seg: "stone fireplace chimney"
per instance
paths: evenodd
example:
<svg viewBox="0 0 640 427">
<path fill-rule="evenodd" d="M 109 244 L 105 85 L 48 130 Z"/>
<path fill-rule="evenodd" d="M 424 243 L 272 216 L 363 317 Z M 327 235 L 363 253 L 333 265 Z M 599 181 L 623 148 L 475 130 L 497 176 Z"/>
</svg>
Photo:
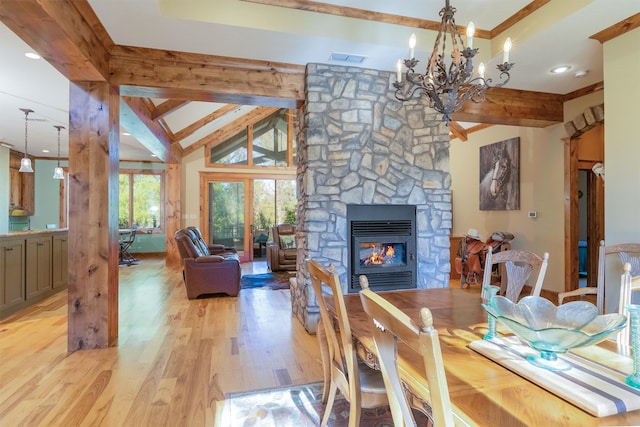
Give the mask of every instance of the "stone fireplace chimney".
<svg viewBox="0 0 640 427">
<path fill-rule="evenodd" d="M 394 74 L 390 72 L 321 64 L 308 64 L 306 72 L 306 97 L 298 143 L 298 274 L 291 288 L 292 311 L 310 333 L 314 333 L 319 314 L 317 304 L 304 263 L 304 259 L 314 259 L 324 265 L 333 264 L 346 294 L 349 280 L 347 274 L 349 262 L 346 205 L 414 205 L 416 210 L 417 288 L 447 287 L 449 283 L 449 236 L 452 224 L 449 161 L 449 131 L 435 111 L 418 101 L 401 103 L 395 99 L 393 85 Z"/>
</svg>

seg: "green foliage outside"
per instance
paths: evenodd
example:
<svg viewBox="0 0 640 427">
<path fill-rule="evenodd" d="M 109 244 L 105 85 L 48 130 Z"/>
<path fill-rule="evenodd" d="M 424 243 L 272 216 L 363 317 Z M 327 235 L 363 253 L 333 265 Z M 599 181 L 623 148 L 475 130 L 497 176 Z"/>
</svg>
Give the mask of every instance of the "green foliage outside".
<svg viewBox="0 0 640 427">
<path fill-rule="evenodd" d="M 285 208 L 286 213 L 285 216 L 285 223 L 293 224 L 295 225 L 297 220 L 296 215 L 296 209 L 294 208 Z"/>
<path fill-rule="evenodd" d="M 119 175 L 119 217 L 118 215 L 119 228 L 131 228 L 133 224 L 137 224 L 138 228 L 157 228 L 161 227 L 162 217 L 161 194 L 161 175 L 155 174 L 128 174 L 124 173 Z"/>
<path fill-rule="evenodd" d="M 254 216 L 253 221 L 256 238 L 262 233 L 267 234 L 271 232 L 271 228 L 276 224 L 287 223 L 295 224 L 297 208 L 296 185 L 295 180 L 254 179 Z"/>
</svg>

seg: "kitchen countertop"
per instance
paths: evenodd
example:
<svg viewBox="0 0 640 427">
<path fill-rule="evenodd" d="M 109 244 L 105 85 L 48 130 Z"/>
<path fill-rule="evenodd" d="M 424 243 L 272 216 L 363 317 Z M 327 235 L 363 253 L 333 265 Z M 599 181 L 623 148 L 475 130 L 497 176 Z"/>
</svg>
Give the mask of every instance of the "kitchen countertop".
<svg viewBox="0 0 640 427">
<path fill-rule="evenodd" d="M 19 237 L 23 236 L 25 237 L 35 235 L 42 235 L 51 234 L 59 232 L 63 232 L 68 231 L 68 228 L 62 228 L 58 229 L 46 229 L 32 230 L 14 231 L 4 234 L 0 234 L 0 238 L 11 237 Z"/>
</svg>

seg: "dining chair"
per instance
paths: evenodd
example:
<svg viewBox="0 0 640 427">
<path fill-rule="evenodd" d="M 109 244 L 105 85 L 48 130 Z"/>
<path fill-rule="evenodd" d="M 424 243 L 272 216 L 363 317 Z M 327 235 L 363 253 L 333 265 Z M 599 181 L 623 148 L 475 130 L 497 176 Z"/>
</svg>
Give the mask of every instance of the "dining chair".
<svg viewBox="0 0 640 427">
<path fill-rule="evenodd" d="M 325 410 L 321 423 L 322 427 L 327 425 L 338 389 L 349 403 L 349 427 L 360 425 L 361 409 L 388 405 L 387 395 L 381 372 L 369 367 L 357 357 L 353 342 L 351 330 L 338 275 L 323 266 L 314 260 L 307 260 L 306 263 L 319 308 L 322 325 L 319 325 L 320 332 L 326 339 L 328 346 L 328 360 L 323 356 L 323 363 L 329 366 L 329 392 L 323 394 L 323 401 L 327 399 Z M 335 318 L 328 310 L 323 297 L 323 285 L 327 286 L 331 292 L 336 312 Z"/>
<path fill-rule="evenodd" d="M 485 259 L 482 296 L 483 300 L 487 297 L 486 292 L 487 288 L 491 283 L 492 271 L 495 265 L 504 272 L 500 275 L 500 294 L 512 301 L 517 302 L 524 286 L 528 282 L 530 276 L 534 273 L 536 278 L 529 295 L 534 296 L 539 296 L 541 291 L 548 263 L 549 255 L 546 251 L 542 257 L 532 252 L 521 250 L 509 250 L 493 253 L 491 247 L 489 247 Z"/>
<path fill-rule="evenodd" d="M 453 415 L 438 334 L 433 325 L 432 314 L 428 308 L 421 308 L 419 319 L 413 319 L 370 289 L 366 276 L 362 275 L 360 279 L 360 296 L 364 310 L 372 321 L 373 336 L 392 414 L 394 426 L 413 426 L 417 425 L 400 379 L 397 355 L 398 341 L 403 341 L 409 348 L 423 356 L 427 385 L 424 395 L 417 396 L 419 400 L 427 401 L 431 411 L 424 412 L 434 426 L 454 426 Z"/>
<path fill-rule="evenodd" d="M 120 242 L 120 264 L 125 264 L 129 265 L 136 264 L 139 260 L 132 255 L 129 250 L 135 241 L 136 236 L 137 232 L 137 224 L 133 224 L 130 233 L 122 236 Z"/>
<path fill-rule="evenodd" d="M 627 317 L 627 325 L 618 333 L 617 338 L 618 349 L 624 349 L 623 353 L 628 354 L 629 352 L 631 330 L 630 325 L 630 314 L 627 309 L 626 306 L 632 302 L 632 294 L 636 291 L 640 291 L 640 273 L 637 274 L 633 271 L 631 262 L 626 262 L 623 266 L 623 273 L 621 276 L 620 295 L 620 299 L 618 311 Z"/>
<path fill-rule="evenodd" d="M 627 262 L 631 263 L 632 269 L 640 269 L 640 243 L 624 243 L 606 246 L 604 240 L 600 242 L 598 257 L 598 272 L 596 286 L 588 286 L 564 292 L 558 293 L 558 303 L 562 304 L 565 298 L 589 295 L 596 295 L 596 304 L 599 314 L 604 314 L 605 298 L 606 269 L 607 260 L 613 256 L 617 255 L 621 265 Z M 640 275 L 640 271 L 633 271 L 632 275 Z"/>
</svg>

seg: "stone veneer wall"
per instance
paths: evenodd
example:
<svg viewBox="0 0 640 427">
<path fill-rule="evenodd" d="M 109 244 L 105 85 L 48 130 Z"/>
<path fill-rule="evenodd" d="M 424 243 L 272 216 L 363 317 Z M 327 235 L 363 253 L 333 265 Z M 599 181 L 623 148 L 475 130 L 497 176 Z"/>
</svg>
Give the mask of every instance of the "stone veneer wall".
<svg viewBox="0 0 640 427">
<path fill-rule="evenodd" d="M 416 206 L 417 220 L 418 288 L 436 288 L 448 286 L 450 269 L 449 256 L 449 237 L 452 223 L 449 162 L 449 132 L 438 113 L 418 102 L 401 103 L 394 98 L 393 73 L 368 69 L 310 63 L 306 70 L 306 103 L 301 117 L 298 144 L 298 274 L 291 287 L 292 311 L 310 333 L 314 333 L 319 314 L 317 304 L 304 263 L 308 257 L 326 265 L 333 263 L 340 278 L 345 294 L 347 289 L 347 266 L 350 258 L 347 249 L 346 208 L 347 204 L 410 204 Z"/>
</svg>

